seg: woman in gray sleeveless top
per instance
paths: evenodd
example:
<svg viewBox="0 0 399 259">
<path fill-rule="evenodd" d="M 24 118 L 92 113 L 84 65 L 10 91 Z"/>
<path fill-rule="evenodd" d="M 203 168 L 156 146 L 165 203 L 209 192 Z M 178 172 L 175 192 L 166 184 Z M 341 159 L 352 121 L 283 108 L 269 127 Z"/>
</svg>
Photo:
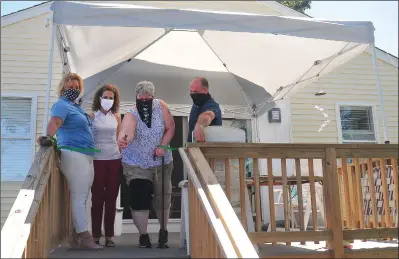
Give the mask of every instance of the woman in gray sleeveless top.
<svg viewBox="0 0 399 259">
<path fill-rule="evenodd" d="M 149 212 L 153 203 L 159 221 L 161 226 L 162 211 L 164 214 L 164 223 L 165 229 L 160 229 L 158 243 L 167 244 L 168 234 L 166 228 L 169 216 L 172 186 L 171 183 L 171 176 L 173 168 L 172 152 L 158 146 L 168 146 L 174 135 L 175 127 L 174 120 L 165 102 L 154 98 L 155 89 L 153 83 L 146 81 L 138 83 L 136 87 L 136 105 L 126 113 L 123 119 L 118 139 L 118 144 L 122 152 L 122 162 L 123 170 L 130 192 L 130 205 L 133 221 L 140 234 L 139 242 L 139 246 L 143 248 L 151 248 L 151 243 L 147 231 Z M 161 178 L 161 157 L 164 157 L 165 165 L 164 178 L 164 187 L 165 207 L 162 209 L 161 190 L 162 185 Z"/>
</svg>

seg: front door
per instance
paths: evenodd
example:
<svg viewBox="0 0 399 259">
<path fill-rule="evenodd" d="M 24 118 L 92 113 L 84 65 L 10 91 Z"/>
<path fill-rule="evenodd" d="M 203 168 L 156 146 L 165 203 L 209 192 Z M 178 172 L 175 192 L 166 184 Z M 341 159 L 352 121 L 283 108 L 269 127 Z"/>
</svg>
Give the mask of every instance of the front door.
<svg viewBox="0 0 399 259">
<path fill-rule="evenodd" d="M 172 175 L 172 193 L 171 204 L 172 202 L 170 217 L 172 219 L 180 219 L 181 207 L 181 192 L 178 186 L 179 182 L 183 180 L 183 163 L 179 154 L 177 150 L 172 152 L 173 156 L 173 161 L 174 167 Z M 132 220 L 129 204 L 129 189 L 126 183 L 125 177 L 121 173 L 121 182 L 120 201 L 120 205 L 123 209 L 123 220 Z M 175 124 L 175 134 L 170 144 L 171 147 L 182 147 L 183 143 L 183 117 L 174 116 Z M 154 209 L 150 210 L 150 219 L 157 219 Z M 123 120 L 123 114 L 122 117 Z"/>
</svg>

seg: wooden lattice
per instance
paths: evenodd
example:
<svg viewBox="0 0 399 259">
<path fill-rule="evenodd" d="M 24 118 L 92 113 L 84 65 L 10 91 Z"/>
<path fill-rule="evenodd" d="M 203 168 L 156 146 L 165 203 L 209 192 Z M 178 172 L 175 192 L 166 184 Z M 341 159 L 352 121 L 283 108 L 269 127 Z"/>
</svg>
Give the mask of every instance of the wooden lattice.
<svg viewBox="0 0 399 259">
<path fill-rule="evenodd" d="M 371 188 L 375 188 L 375 192 L 377 208 L 377 215 L 381 216 L 384 215 L 384 200 L 382 186 L 381 171 L 379 166 L 373 168 L 374 186 Z M 387 178 L 388 194 L 390 211 L 390 215 L 392 216 L 396 215 L 395 203 L 394 190 L 394 184 L 393 169 L 391 165 L 386 165 L 386 174 Z M 369 173 L 365 173 L 362 178 L 363 208 L 365 216 L 371 216 L 372 214 L 371 198 L 369 182 L 368 177 Z"/>
</svg>

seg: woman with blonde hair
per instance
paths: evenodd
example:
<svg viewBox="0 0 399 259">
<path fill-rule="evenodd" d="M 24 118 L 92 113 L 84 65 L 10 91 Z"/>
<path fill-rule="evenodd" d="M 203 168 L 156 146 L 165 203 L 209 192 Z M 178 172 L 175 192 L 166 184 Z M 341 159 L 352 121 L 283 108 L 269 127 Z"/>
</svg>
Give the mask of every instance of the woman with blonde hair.
<svg viewBox="0 0 399 259">
<path fill-rule="evenodd" d="M 103 214 L 103 209 L 105 206 L 104 219 L 105 241 L 105 246 L 110 247 L 116 246 L 112 239 L 114 235 L 114 227 L 116 208 L 116 201 L 118 194 L 120 183 L 121 161 L 121 156 L 117 142 L 117 138 L 121 121 L 121 117 L 118 112 L 119 108 L 120 98 L 119 92 L 116 86 L 110 84 L 106 84 L 96 91 L 94 97 L 92 107 L 93 112 L 91 116 L 93 120 L 92 130 L 96 147 L 100 149 L 101 153 L 94 154 L 94 181 L 92 187 L 92 206 L 91 210 L 92 230 L 94 241 L 99 244 L 101 233 L 101 229 Z"/>
<path fill-rule="evenodd" d="M 86 211 L 86 204 L 91 186 L 92 186 L 94 174 L 93 163 L 93 155 L 96 151 L 91 128 L 92 121 L 90 117 L 76 102 L 78 98 L 83 92 L 83 81 L 81 77 L 74 73 L 68 73 L 63 78 L 60 83 L 58 92 L 60 97 L 52 107 L 50 120 L 47 126 L 47 137 L 39 137 L 38 142 L 42 143 L 43 139 L 54 136 L 56 133 L 58 143 L 61 148 L 61 157 L 60 168 L 67 180 L 70 191 L 72 207 L 73 233 L 72 240 L 70 244 L 75 247 L 94 249 L 102 249 L 103 247 L 95 243 L 88 231 Z"/>
</svg>

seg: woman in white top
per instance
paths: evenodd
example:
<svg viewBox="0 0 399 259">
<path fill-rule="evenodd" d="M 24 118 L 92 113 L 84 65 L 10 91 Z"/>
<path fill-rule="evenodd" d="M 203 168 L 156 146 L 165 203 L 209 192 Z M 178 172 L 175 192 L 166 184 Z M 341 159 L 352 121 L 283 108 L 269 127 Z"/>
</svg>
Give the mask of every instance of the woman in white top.
<svg viewBox="0 0 399 259">
<path fill-rule="evenodd" d="M 95 93 L 92 106 L 93 113 L 90 115 L 93 119 L 92 130 L 96 147 L 102 151 L 94 155 L 94 181 L 91 189 L 92 193 L 92 206 L 91 210 L 92 230 L 94 240 L 98 245 L 100 242 L 104 203 L 105 205 L 104 221 L 105 239 L 105 246 L 112 247 L 116 245 L 112 240 L 114 233 L 114 227 L 116 208 L 116 200 L 118 195 L 120 183 L 121 163 L 121 154 L 117 142 L 121 120 L 120 114 L 118 113 L 120 101 L 120 97 L 118 89 L 113 85 L 108 84 L 103 86 Z"/>
</svg>

